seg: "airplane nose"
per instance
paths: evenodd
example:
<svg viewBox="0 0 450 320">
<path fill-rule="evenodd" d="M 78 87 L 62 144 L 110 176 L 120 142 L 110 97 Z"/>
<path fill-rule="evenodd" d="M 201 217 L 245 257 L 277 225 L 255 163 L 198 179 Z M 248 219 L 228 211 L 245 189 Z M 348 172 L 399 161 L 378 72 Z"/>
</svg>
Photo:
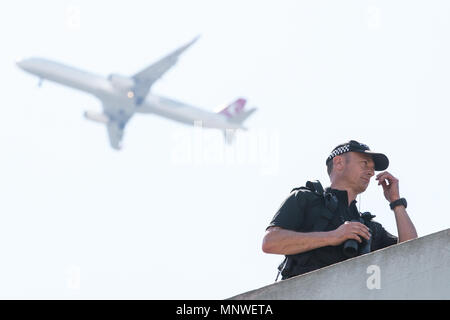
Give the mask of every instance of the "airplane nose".
<svg viewBox="0 0 450 320">
<path fill-rule="evenodd" d="M 32 72 L 35 70 L 35 66 L 34 62 L 32 58 L 22 58 L 16 60 L 16 65 L 21 69 L 28 72 Z"/>
<path fill-rule="evenodd" d="M 16 65 L 22 69 L 24 69 L 25 65 L 25 59 L 21 58 L 17 58 L 19 59 L 16 59 Z"/>
<path fill-rule="evenodd" d="M 20 68 L 26 71 L 32 70 L 34 65 L 35 65 L 34 60 L 34 58 L 20 58 L 16 59 L 16 65 Z"/>
</svg>

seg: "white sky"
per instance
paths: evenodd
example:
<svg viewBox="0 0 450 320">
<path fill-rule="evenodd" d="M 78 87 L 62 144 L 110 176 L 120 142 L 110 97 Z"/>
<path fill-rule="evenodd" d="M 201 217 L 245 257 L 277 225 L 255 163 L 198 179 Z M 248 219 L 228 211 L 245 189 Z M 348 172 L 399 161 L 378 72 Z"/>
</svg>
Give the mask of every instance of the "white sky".
<svg viewBox="0 0 450 320">
<path fill-rule="evenodd" d="M 150 299 L 222 299 L 272 283 L 282 257 L 264 254 L 260 249 L 265 227 L 291 189 L 315 178 L 328 185 L 325 160 L 334 146 L 354 138 L 389 156 L 391 164 L 388 170 L 400 179 L 400 192 L 408 201 L 408 211 L 421 237 L 450 227 L 447 205 L 449 172 L 446 168 L 450 153 L 447 142 L 450 75 L 450 3 L 446 1 L 161 1 L 15 1 L 0 5 L 1 48 L 0 83 L 2 90 L 0 141 L 2 147 L 0 173 L 0 298 L 127 298 Z M 241 136 L 236 150 L 212 143 L 222 132 L 203 131 L 150 115 L 138 115 L 128 123 L 122 152 L 110 149 L 105 128 L 82 118 L 84 110 L 101 111 L 100 102 L 93 97 L 46 81 L 39 90 L 36 78 L 15 67 L 15 59 L 26 56 L 40 56 L 106 76 L 110 73 L 131 75 L 200 34 L 201 39 L 182 56 L 178 64 L 152 88 L 152 92 L 210 110 L 242 96 L 259 109 L 246 123 L 250 130 Z M 373 182 L 362 198 L 361 211 L 371 211 L 390 233 L 396 234 L 395 220 L 381 189 Z"/>
</svg>

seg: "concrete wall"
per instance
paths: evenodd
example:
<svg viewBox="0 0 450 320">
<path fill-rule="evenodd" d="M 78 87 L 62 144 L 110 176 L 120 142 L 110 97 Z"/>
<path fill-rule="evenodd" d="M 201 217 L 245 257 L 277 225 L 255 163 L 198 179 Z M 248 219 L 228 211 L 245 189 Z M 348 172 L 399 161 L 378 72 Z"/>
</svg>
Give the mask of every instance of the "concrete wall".
<svg viewBox="0 0 450 320">
<path fill-rule="evenodd" d="M 393 246 L 320 269 L 312 272 L 285 280 L 248 292 L 235 296 L 229 299 L 371 299 L 450 299 L 450 228 L 439 232 Z"/>
</svg>

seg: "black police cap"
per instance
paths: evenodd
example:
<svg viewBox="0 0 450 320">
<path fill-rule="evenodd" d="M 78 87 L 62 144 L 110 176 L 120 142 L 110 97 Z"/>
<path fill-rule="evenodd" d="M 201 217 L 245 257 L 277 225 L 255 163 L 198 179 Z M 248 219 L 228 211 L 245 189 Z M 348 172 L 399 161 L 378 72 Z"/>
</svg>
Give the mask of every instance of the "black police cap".
<svg viewBox="0 0 450 320">
<path fill-rule="evenodd" d="M 375 165 L 375 171 L 382 171 L 386 169 L 389 165 L 389 160 L 386 155 L 370 151 L 370 148 L 366 145 L 358 142 L 354 140 L 350 140 L 350 141 L 339 145 L 335 147 L 327 159 L 326 162 L 327 165 L 335 156 L 343 154 L 349 152 L 358 152 L 368 154 L 372 157 Z"/>
</svg>

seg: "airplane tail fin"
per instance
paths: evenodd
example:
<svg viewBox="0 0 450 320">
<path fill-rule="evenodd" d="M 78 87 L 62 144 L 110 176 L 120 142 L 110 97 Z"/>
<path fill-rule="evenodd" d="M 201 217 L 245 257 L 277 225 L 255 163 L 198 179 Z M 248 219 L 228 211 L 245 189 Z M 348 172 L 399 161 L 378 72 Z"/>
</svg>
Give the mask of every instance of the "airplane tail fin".
<svg viewBox="0 0 450 320">
<path fill-rule="evenodd" d="M 236 115 L 242 112 L 244 109 L 246 103 L 246 99 L 240 98 L 235 101 L 221 109 L 217 113 L 224 115 L 229 119 L 233 118 Z"/>
<path fill-rule="evenodd" d="M 233 117 L 230 121 L 241 124 L 254 113 L 257 109 L 258 108 L 251 108 L 253 109 L 246 110 Z M 247 128 L 243 127 L 244 130 L 247 130 L 245 129 Z"/>
<path fill-rule="evenodd" d="M 246 99 L 240 98 L 225 107 L 220 109 L 217 113 L 223 115 L 227 117 L 228 121 L 235 124 L 242 125 L 244 121 L 252 115 L 258 108 L 252 108 L 245 111 Z M 225 141 L 227 144 L 231 144 L 234 142 L 236 134 L 236 129 L 224 129 L 223 132 Z M 248 129 L 242 126 L 240 129 L 246 130 Z"/>
<path fill-rule="evenodd" d="M 242 98 L 240 98 L 223 108 L 216 113 L 221 114 L 228 118 L 228 121 L 239 124 L 241 124 L 252 114 L 257 110 L 256 108 L 248 109 L 250 110 L 245 110 L 246 100 Z"/>
</svg>

